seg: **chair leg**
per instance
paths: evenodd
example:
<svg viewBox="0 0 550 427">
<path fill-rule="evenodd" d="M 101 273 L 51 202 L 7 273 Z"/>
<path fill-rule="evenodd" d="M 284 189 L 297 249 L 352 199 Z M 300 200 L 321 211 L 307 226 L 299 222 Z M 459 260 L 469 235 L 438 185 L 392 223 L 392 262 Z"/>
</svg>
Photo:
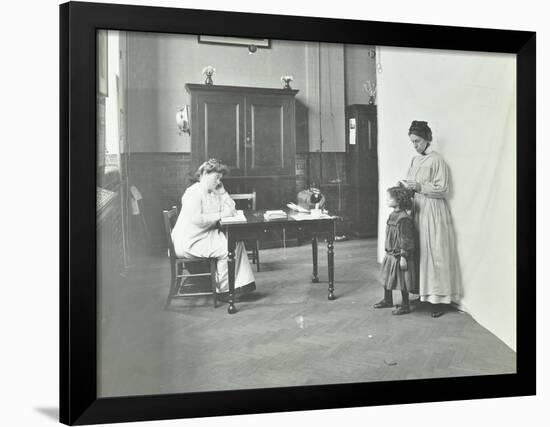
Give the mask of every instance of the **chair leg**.
<svg viewBox="0 0 550 427">
<path fill-rule="evenodd" d="M 256 254 L 255 249 L 253 246 L 250 252 L 251 258 L 253 264 L 256 264 Z M 245 242 L 245 249 L 247 249 L 246 247 L 246 246 L 251 245 L 254 243 L 252 242 L 247 242 L 246 244 Z M 248 250 L 247 250 L 247 254 L 248 254 Z"/>
<path fill-rule="evenodd" d="M 257 272 L 260 272 L 260 266 L 259 249 L 259 240 L 256 240 L 255 245 L 256 243 L 255 252 L 255 257 L 257 269 Z"/>
<path fill-rule="evenodd" d="M 171 300 L 171 296 L 170 293 L 167 297 L 164 308 L 165 310 L 169 308 Z"/>
<path fill-rule="evenodd" d="M 177 265 L 172 264 L 171 267 L 171 277 L 168 295 L 167 298 L 165 305 L 165 310 L 169 307 L 172 297 L 177 291 L 177 272 L 178 270 Z"/>
<path fill-rule="evenodd" d="M 211 258 L 210 263 L 211 283 L 213 295 L 213 300 L 214 308 L 217 308 L 217 288 L 216 275 L 217 261 L 216 259 L 212 259 Z"/>
<path fill-rule="evenodd" d="M 175 293 L 174 289 L 176 288 L 176 283 L 175 285 L 174 280 L 171 280 L 169 291 L 165 304 L 165 307 L 163 308 L 167 309 L 170 305 L 172 297 Z"/>
<path fill-rule="evenodd" d="M 183 285 L 184 279 L 180 277 L 181 278 L 177 278 L 176 276 L 175 281 L 174 295 L 178 293 L 179 292 L 182 285 Z M 177 269 L 176 267 L 177 275 L 182 275 L 184 270 L 184 265 L 180 264 L 177 264 Z"/>
</svg>

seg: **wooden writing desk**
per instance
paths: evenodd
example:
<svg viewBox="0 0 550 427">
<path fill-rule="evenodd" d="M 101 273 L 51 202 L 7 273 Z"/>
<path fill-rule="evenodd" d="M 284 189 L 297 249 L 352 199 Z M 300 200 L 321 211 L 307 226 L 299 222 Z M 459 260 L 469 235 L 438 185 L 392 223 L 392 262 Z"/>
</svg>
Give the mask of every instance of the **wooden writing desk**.
<svg viewBox="0 0 550 427">
<path fill-rule="evenodd" d="M 334 300 L 334 253 L 335 217 L 303 220 L 296 220 L 290 216 L 286 219 L 264 220 L 264 211 L 243 211 L 248 222 L 224 223 L 220 224 L 220 228 L 226 234 L 228 245 L 228 264 L 229 298 L 228 313 L 233 314 L 237 312 L 234 302 L 235 276 L 235 252 L 236 242 L 249 239 L 260 239 L 264 231 L 271 230 L 297 229 L 303 232 L 307 237 L 311 238 L 313 270 L 311 280 L 315 283 L 319 282 L 318 273 L 318 255 L 317 238 L 323 238 L 327 239 L 328 271 L 328 300 Z"/>
</svg>

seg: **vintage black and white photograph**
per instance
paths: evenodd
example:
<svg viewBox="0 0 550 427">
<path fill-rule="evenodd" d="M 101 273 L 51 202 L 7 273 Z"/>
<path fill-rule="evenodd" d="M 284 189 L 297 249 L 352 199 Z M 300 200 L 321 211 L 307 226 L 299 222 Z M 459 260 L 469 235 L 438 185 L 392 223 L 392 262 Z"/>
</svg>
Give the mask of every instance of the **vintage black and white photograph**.
<svg viewBox="0 0 550 427">
<path fill-rule="evenodd" d="M 505 374 L 516 372 L 516 56 L 512 54 L 270 39 L 242 38 L 201 35 L 98 30 L 98 62 L 106 72 L 106 86 L 97 89 L 97 397 L 111 397 Z"/>
</svg>

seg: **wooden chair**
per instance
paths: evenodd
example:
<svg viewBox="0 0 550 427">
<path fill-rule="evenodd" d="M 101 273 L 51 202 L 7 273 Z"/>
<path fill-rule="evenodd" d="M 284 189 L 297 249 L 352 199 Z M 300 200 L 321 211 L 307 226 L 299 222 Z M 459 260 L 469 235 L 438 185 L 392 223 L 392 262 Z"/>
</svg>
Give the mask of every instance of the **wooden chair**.
<svg viewBox="0 0 550 427">
<path fill-rule="evenodd" d="M 250 258 L 257 268 L 257 272 L 260 272 L 259 247 L 259 241 L 257 238 L 254 242 L 245 242 L 245 244 L 248 243 L 248 246 L 253 248 L 249 251 L 247 251 L 247 254 Z M 249 205 L 252 210 L 256 210 L 256 191 L 249 193 L 244 193 L 230 194 L 230 196 L 233 200 L 238 201 L 242 200 L 249 201 Z"/>
<path fill-rule="evenodd" d="M 184 298 L 198 296 L 209 295 L 213 295 L 215 309 L 217 307 L 216 276 L 216 272 L 217 258 L 183 258 L 176 255 L 171 235 L 172 230 L 178 215 L 176 205 L 170 210 L 164 210 L 163 213 L 165 233 L 168 244 L 168 253 L 170 261 L 171 272 L 171 276 L 169 292 L 165 306 L 167 309 L 172 299 Z M 201 276 L 210 276 L 211 282 L 211 291 L 207 292 L 185 292 L 190 285 L 184 283 L 187 277 L 198 277 Z M 199 265 L 209 264 L 209 272 L 203 273 L 192 273 L 188 270 L 190 265 Z M 187 274 L 183 273 L 187 270 Z"/>
</svg>

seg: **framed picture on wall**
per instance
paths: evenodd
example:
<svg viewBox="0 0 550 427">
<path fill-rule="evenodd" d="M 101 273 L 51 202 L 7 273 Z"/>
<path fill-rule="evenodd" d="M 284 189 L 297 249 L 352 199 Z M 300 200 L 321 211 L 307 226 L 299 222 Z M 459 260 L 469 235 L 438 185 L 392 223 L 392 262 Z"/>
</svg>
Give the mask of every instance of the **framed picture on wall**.
<svg viewBox="0 0 550 427">
<path fill-rule="evenodd" d="M 61 4 L 61 114 L 60 421 L 66 424 L 89 424 L 531 395 L 535 393 L 535 314 L 531 283 L 535 282 L 535 101 L 535 36 L 532 32 L 87 3 Z M 107 81 L 117 81 L 117 93 L 108 93 Z M 182 104 L 189 114 L 182 120 Z M 115 152 L 118 162 L 107 161 Z"/>
<path fill-rule="evenodd" d="M 204 43 L 220 44 L 224 44 L 240 46 L 252 46 L 264 48 L 270 48 L 270 43 L 269 39 L 251 38 L 226 37 L 202 35 L 199 35 L 198 38 L 199 42 Z"/>
</svg>

